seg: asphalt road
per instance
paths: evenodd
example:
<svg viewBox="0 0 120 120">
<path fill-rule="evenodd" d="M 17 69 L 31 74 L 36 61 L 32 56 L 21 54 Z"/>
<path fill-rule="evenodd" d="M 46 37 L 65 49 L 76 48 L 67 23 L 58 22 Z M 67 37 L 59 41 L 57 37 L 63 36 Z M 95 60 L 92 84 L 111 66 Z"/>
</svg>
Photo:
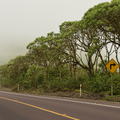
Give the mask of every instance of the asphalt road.
<svg viewBox="0 0 120 120">
<path fill-rule="evenodd" d="M 89 102 L 81 101 L 70 99 L 54 97 L 37 96 L 22 94 L 6 92 L 0 91 L 0 120 L 120 120 L 120 105 L 113 104 L 109 105 L 97 103 L 93 103 Z"/>
</svg>

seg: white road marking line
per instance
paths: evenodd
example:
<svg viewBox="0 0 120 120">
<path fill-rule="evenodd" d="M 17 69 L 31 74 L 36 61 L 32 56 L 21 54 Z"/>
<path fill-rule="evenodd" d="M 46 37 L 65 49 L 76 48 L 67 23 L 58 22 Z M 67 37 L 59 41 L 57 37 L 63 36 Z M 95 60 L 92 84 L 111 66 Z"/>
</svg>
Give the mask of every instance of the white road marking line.
<svg viewBox="0 0 120 120">
<path fill-rule="evenodd" d="M 120 106 L 116 106 L 104 104 L 102 104 L 90 102 L 78 101 L 72 100 L 61 98 L 48 97 L 42 96 L 38 96 L 25 94 L 17 93 L 10 92 L 0 91 L 1 93 L 5 93 L 14 95 L 19 96 L 24 96 L 28 97 L 37 98 L 46 99 L 59 101 L 70 102 L 75 103 L 84 104 L 91 105 L 104 107 L 115 108 L 120 109 Z"/>
</svg>

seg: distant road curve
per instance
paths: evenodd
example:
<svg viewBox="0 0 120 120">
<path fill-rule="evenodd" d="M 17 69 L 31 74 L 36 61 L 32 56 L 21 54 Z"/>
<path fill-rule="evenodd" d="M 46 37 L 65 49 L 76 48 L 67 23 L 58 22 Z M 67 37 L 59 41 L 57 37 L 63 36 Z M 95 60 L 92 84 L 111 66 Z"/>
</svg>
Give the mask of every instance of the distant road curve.
<svg viewBox="0 0 120 120">
<path fill-rule="evenodd" d="M 0 91 L 0 120 L 120 120 L 120 104 L 105 104 L 91 102 L 80 100 L 64 98 L 57 97 L 39 96 L 25 94 L 21 94 L 17 93 Z"/>
</svg>

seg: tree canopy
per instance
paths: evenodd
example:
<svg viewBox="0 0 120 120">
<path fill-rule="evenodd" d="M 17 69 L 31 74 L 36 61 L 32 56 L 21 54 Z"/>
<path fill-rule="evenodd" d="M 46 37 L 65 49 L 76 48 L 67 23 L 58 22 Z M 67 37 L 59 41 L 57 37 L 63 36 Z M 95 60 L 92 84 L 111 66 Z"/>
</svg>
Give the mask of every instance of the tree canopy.
<svg viewBox="0 0 120 120">
<path fill-rule="evenodd" d="M 79 89 L 79 84 L 83 84 L 84 90 L 91 93 L 99 93 L 110 94 L 110 89 L 111 85 L 110 78 L 110 74 L 107 70 L 105 66 L 108 61 L 109 61 L 113 55 L 119 64 L 120 62 L 120 57 L 119 53 L 120 45 L 120 0 L 112 0 L 111 2 L 107 2 L 101 3 L 89 9 L 84 15 L 81 20 L 77 21 L 67 21 L 62 23 L 59 27 L 60 33 L 49 32 L 46 36 L 41 36 L 37 38 L 27 46 L 28 51 L 25 56 L 20 56 L 12 60 L 7 64 L 0 67 L 1 84 L 4 86 L 10 86 L 10 87 L 14 86 L 14 89 L 19 84 L 21 90 L 34 88 L 35 89 L 54 90 L 52 91 L 63 90 L 72 90 Z M 114 90 L 114 94 L 120 94 L 120 83 L 119 79 L 120 68 L 119 71 L 113 75 L 114 83 L 113 82 Z"/>
</svg>

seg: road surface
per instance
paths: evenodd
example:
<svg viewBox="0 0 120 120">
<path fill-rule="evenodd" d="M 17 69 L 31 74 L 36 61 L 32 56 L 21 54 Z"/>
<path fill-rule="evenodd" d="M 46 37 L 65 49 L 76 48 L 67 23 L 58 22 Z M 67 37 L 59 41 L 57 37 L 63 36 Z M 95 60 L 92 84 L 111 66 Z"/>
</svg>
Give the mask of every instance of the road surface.
<svg viewBox="0 0 120 120">
<path fill-rule="evenodd" d="M 110 105 L 95 103 L 88 102 L 75 100 L 71 99 L 62 98 L 54 97 L 37 96 L 31 95 L 22 94 L 7 92 L 0 91 L 0 120 L 120 120 L 120 105 Z"/>
</svg>

